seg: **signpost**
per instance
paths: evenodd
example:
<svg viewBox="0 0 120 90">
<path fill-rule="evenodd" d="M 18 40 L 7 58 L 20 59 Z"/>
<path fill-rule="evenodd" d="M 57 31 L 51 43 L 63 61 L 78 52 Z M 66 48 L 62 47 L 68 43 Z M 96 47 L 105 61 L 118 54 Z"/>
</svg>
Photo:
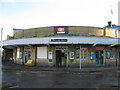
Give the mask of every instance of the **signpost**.
<svg viewBox="0 0 120 90">
<path fill-rule="evenodd" d="M 88 48 L 86 47 L 81 47 L 80 45 L 80 55 L 79 59 L 80 63 L 79 62 L 80 66 L 80 71 L 82 66 L 81 65 L 81 58 L 82 52 L 84 56 L 84 51 L 81 50 L 88 50 Z"/>
<path fill-rule="evenodd" d="M 79 62 L 80 60 L 80 71 L 81 69 L 81 45 L 80 48 L 80 55 L 79 60 L 80 58 Z"/>
</svg>

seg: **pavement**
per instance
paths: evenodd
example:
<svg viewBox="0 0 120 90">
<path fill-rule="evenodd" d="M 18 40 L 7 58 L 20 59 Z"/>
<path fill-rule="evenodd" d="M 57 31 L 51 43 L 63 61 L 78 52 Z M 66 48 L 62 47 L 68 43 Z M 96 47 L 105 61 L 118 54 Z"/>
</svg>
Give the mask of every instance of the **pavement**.
<svg viewBox="0 0 120 90">
<path fill-rule="evenodd" d="M 96 66 L 86 67 L 82 67 L 81 69 L 78 67 L 53 67 L 45 66 L 47 67 L 36 66 L 32 66 L 32 67 L 24 65 L 16 64 L 12 62 L 8 61 L 6 62 L 2 62 L 2 69 L 5 70 L 18 70 L 33 71 L 63 71 L 78 72 L 98 72 L 111 71 L 115 71 L 119 72 L 119 70 L 120 70 L 118 66 Z"/>
</svg>

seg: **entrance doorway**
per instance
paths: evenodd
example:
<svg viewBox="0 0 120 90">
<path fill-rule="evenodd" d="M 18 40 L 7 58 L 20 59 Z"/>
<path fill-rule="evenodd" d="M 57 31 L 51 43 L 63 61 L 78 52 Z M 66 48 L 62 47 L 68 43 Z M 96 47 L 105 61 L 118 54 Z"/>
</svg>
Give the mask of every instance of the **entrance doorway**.
<svg viewBox="0 0 120 90">
<path fill-rule="evenodd" d="M 61 57 L 62 55 L 61 50 L 56 50 L 56 66 L 61 66 L 61 60 L 62 62 Z"/>
<path fill-rule="evenodd" d="M 67 52 L 66 48 L 62 49 L 64 48 L 58 48 L 60 49 L 56 49 L 56 66 L 59 67 L 65 67 L 67 63 Z"/>
<path fill-rule="evenodd" d="M 103 50 L 97 50 L 96 53 L 96 65 L 99 66 L 103 65 L 104 63 L 103 54 Z"/>
<path fill-rule="evenodd" d="M 30 58 L 31 60 L 31 53 L 30 48 L 26 48 L 28 49 L 25 49 L 24 56 L 24 63 L 25 65 Z"/>
</svg>

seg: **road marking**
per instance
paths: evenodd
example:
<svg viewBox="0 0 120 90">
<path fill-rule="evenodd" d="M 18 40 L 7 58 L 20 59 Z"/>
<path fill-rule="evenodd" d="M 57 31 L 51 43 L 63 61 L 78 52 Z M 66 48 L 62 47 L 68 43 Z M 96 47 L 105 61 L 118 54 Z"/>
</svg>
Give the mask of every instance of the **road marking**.
<svg viewBox="0 0 120 90">
<path fill-rule="evenodd" d="M 11 88 L 16 88 L 20 86 L 11 86 L 13 87 L 8 87 Z"/>
</svg>

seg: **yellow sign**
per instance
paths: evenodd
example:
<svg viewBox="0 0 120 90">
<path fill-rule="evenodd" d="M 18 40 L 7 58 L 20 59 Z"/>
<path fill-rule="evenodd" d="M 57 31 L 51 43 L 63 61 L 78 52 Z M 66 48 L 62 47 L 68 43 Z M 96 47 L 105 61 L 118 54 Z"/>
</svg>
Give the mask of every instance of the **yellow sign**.
<svg viewBox="0 0 120 90">
<path fill-rule="evenodd" d="M 28 60 L 26 64 L 28 66 L 34 66 L 35 64 L 34 60 Z"/>
</svg>

